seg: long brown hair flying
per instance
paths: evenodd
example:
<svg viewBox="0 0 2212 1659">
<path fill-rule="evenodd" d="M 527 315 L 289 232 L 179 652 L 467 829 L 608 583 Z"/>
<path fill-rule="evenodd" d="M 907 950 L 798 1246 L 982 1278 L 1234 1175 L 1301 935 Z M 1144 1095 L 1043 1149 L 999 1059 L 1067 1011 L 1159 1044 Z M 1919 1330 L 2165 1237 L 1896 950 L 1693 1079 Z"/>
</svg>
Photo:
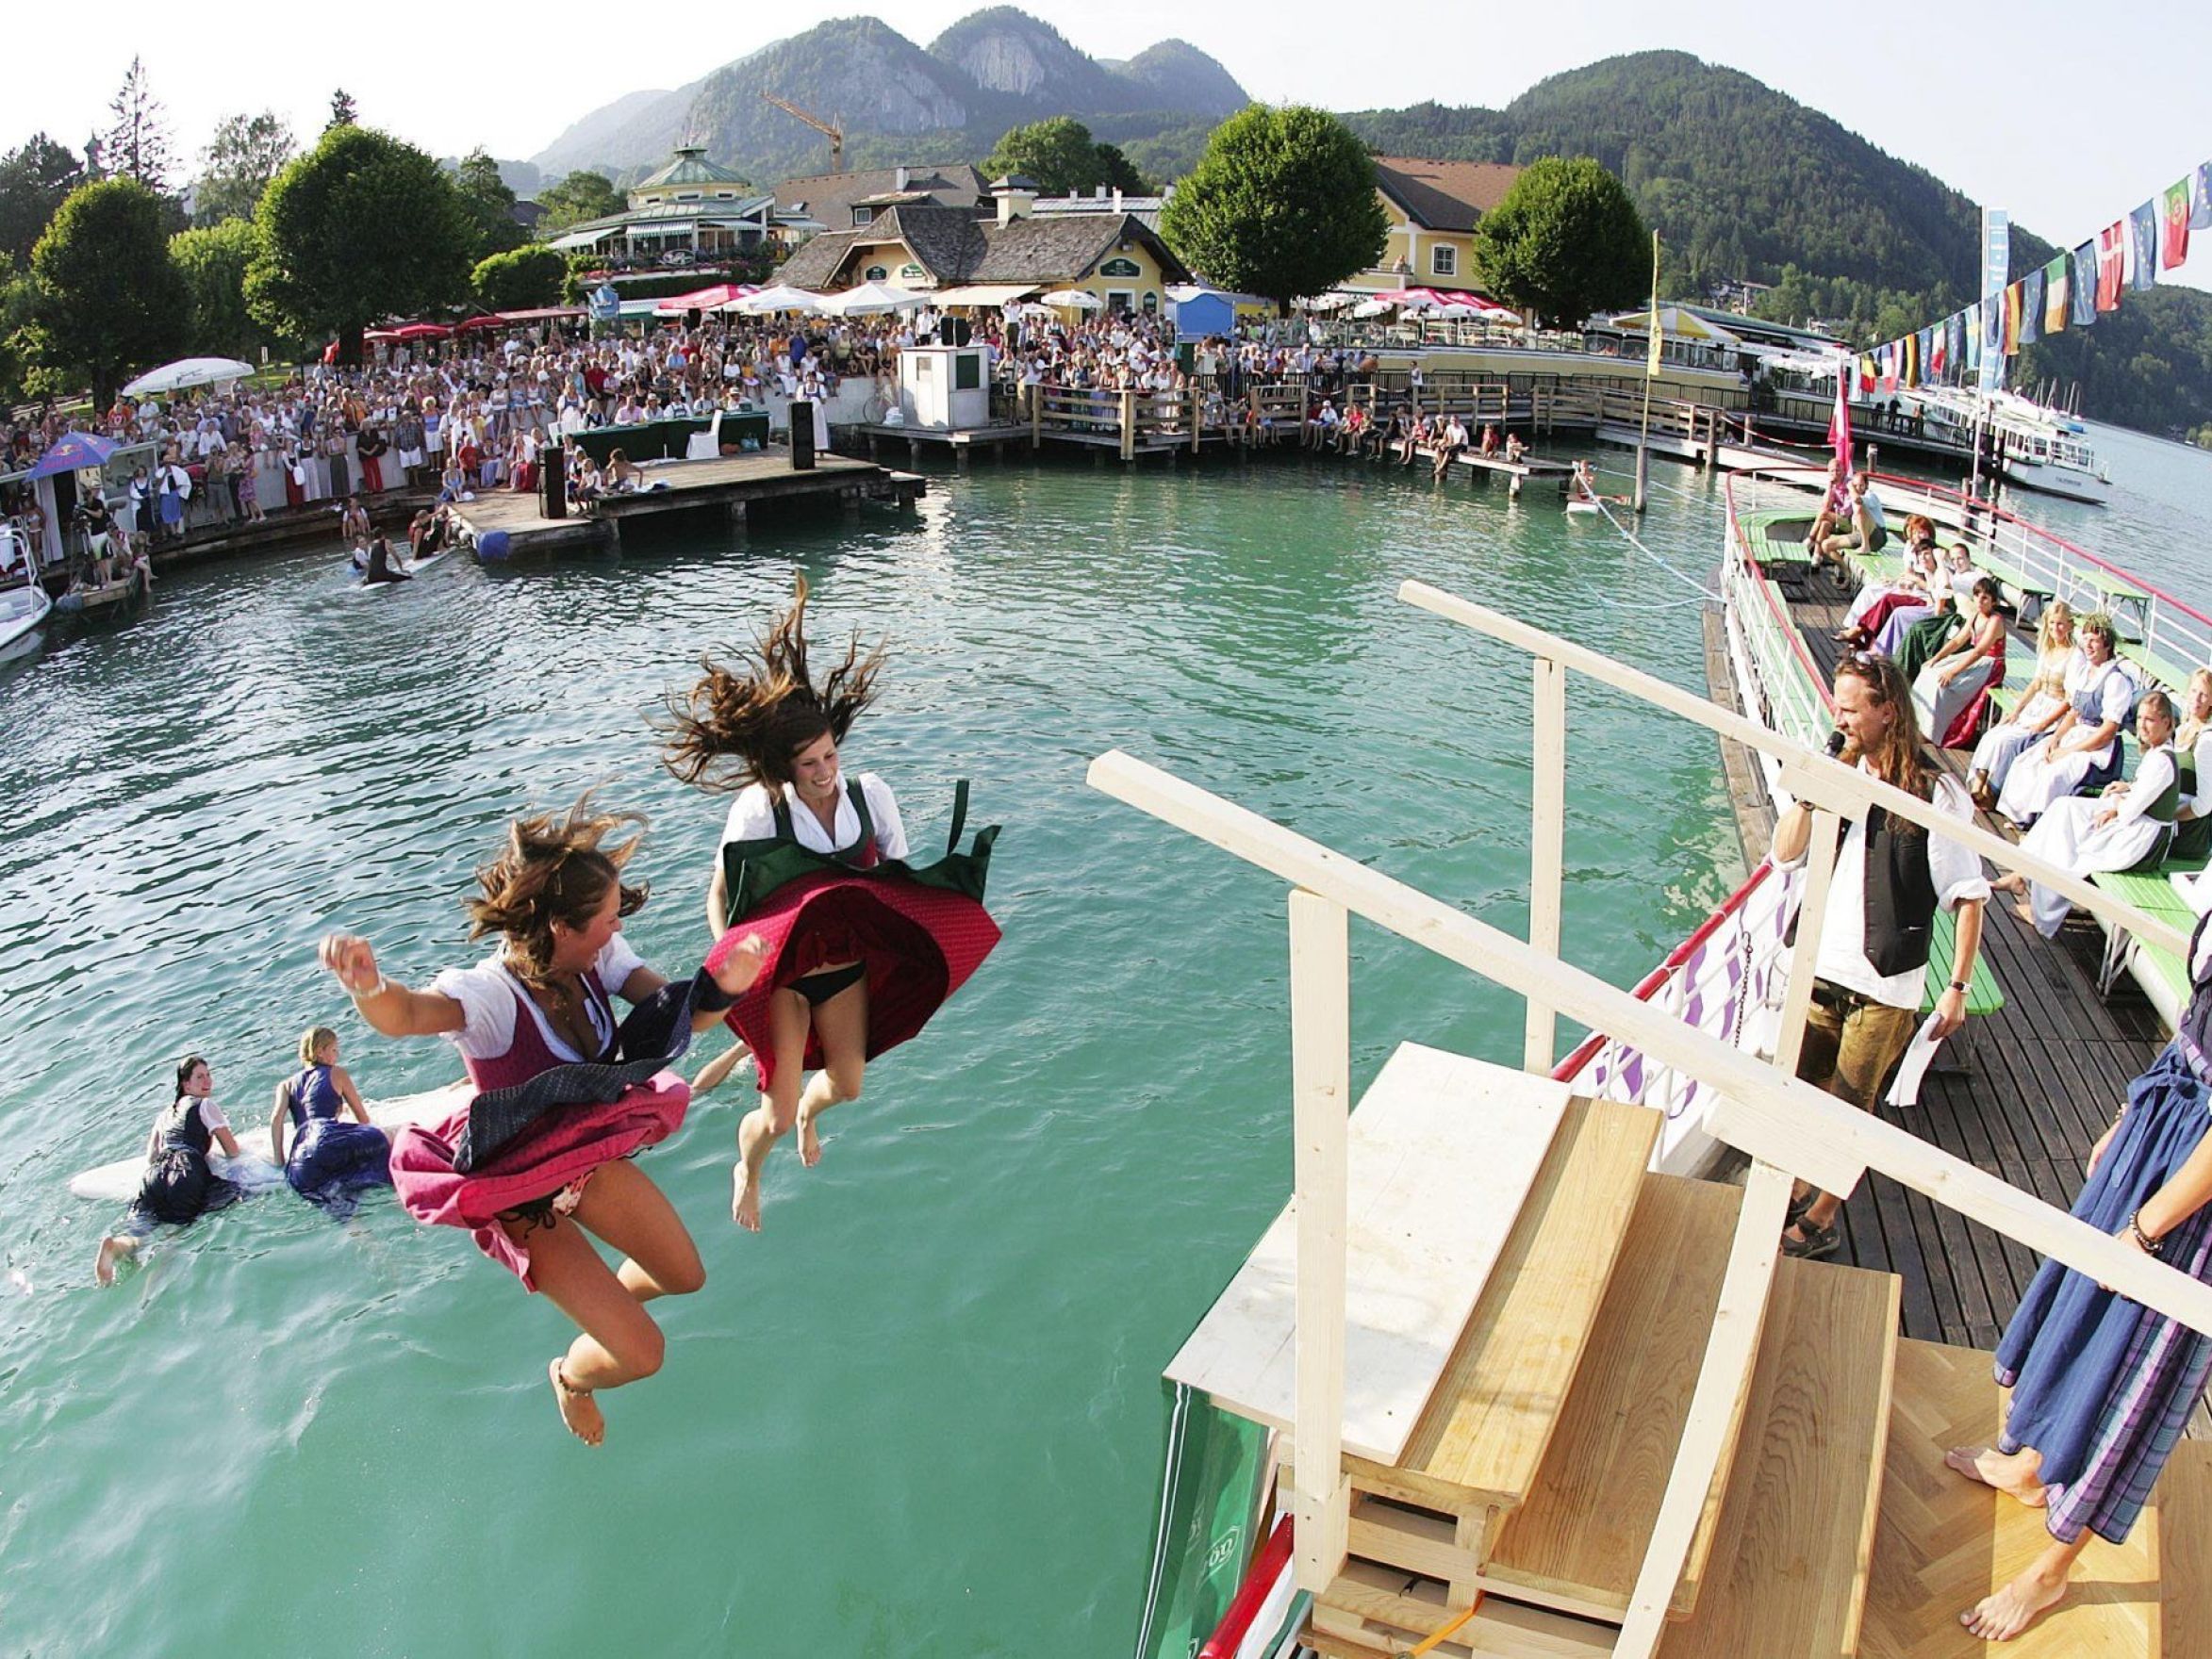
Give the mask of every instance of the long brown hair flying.
<svg viewBox="0 0 2212 1659">
<path fill-rule="evenodd" d="M 703 676 L 686 691 L 667 697 L 665 765 L 682 781 L 712 790 L 736 790 L 757 781 L 772 787 L 790 783 L 793 754 L 825 733 L 840 744 L 855 720 L 873 701 L 886 649 L 880 644 L 864 653 L 857 631 L 849 644 L 843 660 L 817 683 L 811 676 L 804 630 L 808 586 L 802 575 L 797 580 L 794 603 L 758 638 L 749 660 L 740 652 L 735 666 L 702 657 Z"/>
<path fill-rule="evenodd" d="M 1850 651 L 1838 662 L 1835 679 L 1857 678 L 1865 685 L 1873 700 L 1889 708 L 1892 716 L 1885 735 L 1869 750 L 1848 745 L 1841 757 L 1847 764 L 1863 759 L 1879 780 L 1923 801 L 1932 798 L 1932 778 L 1923 747 L 1910 686 L 1894 660 L 1881 652 Z"/>
<path fill-rule="evenodd" d="M 630 916 L 644 905 L 649 889 L 621 881 L 620 873 L 641 843 L 646 818 L 636 812 L 599 813 L 587 793 L 564 813 L 528 816 L 511 821 L 506 845 L 498 858 L 476 872 L 480 894 L 465 902 L 472 939 L 498 934 L 505 939 L 509 962 L 525 980 L 543 980 L 553 975 L 553 925 L 557 921 L 574 929 L 588 925 L 603 903 L 610 887 L 619 887 L 619 915 Z M 629 826 L 636 831 L 616 845 L 606 845 L 609 836 Z"/>
</svg>

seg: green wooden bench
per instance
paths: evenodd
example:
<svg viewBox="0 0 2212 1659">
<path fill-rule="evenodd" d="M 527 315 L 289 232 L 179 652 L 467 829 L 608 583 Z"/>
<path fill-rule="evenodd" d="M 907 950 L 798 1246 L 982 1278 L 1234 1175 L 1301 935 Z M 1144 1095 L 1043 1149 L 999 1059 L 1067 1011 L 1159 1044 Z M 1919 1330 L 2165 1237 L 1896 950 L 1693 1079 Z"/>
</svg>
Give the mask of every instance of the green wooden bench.
<svg viewBox="0 0 2212 1659">
<path fill-rule="evenodd" d="M 1923 1014 L 1932 1011 L 1938 999 L 1949 987 L 1956 945 L 1956 918 L 1953 912 L 1938 908 L 1932 927 L 1930 956 L 1923 987 Z M 1966 1010 L 1970 1015 L 1987 1016 L 2005 1008 L 2005 994 L 1989 964 L 1987 949 L 1979 951 L 1969 983 Z"/>
<path fill-rule="evenodd" d="M 2155 655 L 2138 642 L 2121 642 L 2117 647 L 2117 655 L 2141 667 L 2159 686 L 2177 698 L 2185 695 L 2191 671 L 2178 666 Z"/>
<path fill-rule="evenodd" d="M 2205 867 L 2204 860 L 2171 861 L 2155 870 L 2145 872 L 2097 872 L 2088 878 L 2094 886 L 2152 917 L 2169 922 L 2186 934 L 2193 931 L 2197 916 L 2169 879 L 2173 873 L 2193 873 Z M 2107 996 L 2121 975 L 2132 967 L 2138 979 L 2154 980 L 2179 1009 L 2188 1001 L 2192 990 L 2186 965 L 2171 950 L 2137 942 L 2125 929 L 2106 923 L 2107 944 L 2099 977 L 2099 993 Z"/>
<path fill-rule="evenodd" d="M 1813 519 L 1799 510 L 1763 510 L 1739 514 L 1737 521 L 1743 534 L 1751 557 L 1764 566 L 1809 563 L 1809 550 L 1805 538 Z"/>
</svg>

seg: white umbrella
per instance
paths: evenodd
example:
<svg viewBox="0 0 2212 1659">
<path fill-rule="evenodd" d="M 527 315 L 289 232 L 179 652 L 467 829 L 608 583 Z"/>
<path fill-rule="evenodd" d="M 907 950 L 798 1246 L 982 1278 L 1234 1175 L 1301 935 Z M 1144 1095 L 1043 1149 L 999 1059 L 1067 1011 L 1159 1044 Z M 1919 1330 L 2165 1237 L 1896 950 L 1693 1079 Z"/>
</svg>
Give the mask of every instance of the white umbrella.
<svg viewBox="0 0 2212 1659">
<path fill-rule="evenodd" d="M 834 316 L 845 317 L 878 314 L 922 307 L 931 303 L 928 295 L 881 283 L 868 283 L 846 291 L 825 297 L 821 304 L 824 310 Z"/>
<path fill-rule="evenodd" d="M 1357 319 L 1370 319 L 1383 315 L 1395 308 L 1390 302 L 1379 300 L 1369 300 L 1356 304 L 1352 309 L 1351 316 Z"/>
<path fill-rule="evenodd" d="M 1304 309 L 1310 312 L 1333 312 L 1354 304 L 1353 296 L 1343 292 L 1331 291 L 1301 300 L 1298 304 Z"/>
<path fill-rule="evenodd" d="M 784 285 L 776 285 L 735 302 L 734 308 L 747 315 L 763 315 L 782 311 L 793 311 L 818 315 L 824 308 L 823 296 Z"/>
<path fill-rule="evenodd" d="M 177 360 L 151 370 L 125 385 L 122 390 L 127 395 L 157 394 L 207 385 L 232 382 L 249 377 L 255 372 L 252 365 L 233 358 L 202 356 Z"/>
<path fill-rule="evenodd" d="M 1071 288 L 1052 291 L 1041 296 L 1041 304 L 1057 307 L 1066 307 L 1085 311 L 1095 311 L 1102 308 L 1103 303 L 1096 296 L 1084 290 Z"/>
</svg>

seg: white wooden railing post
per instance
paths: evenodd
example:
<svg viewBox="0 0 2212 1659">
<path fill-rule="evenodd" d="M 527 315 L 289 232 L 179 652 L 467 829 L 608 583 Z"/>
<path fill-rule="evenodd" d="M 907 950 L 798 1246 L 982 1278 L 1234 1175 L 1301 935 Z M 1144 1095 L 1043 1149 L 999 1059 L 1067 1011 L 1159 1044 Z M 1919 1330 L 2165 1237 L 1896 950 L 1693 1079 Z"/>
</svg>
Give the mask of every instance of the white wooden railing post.
<svg viewBox="0 0 2212 1659">
<path fill-rule="evenodd" d="M 1533 660 L 1534 684 L 1531 848 L 1528 938 L 1531 946 L 1556 959 L 1560 947 L 1565 796 L 1566 679 L 1564 666 L 1551 658 L 1538 657 Z M 1556 1059 L 1556 1010 L 1533 996 L 1527 1002 L 1524 1069 L 1532 1073 L 1548 1073 Z"/>
<path fill-rule="evenodd" d="M 1807 1025 L 1822 932 L 1839 845 L 1840 817 L 1832 811 L 1818 808 L 1812 812 L 1804 883 L 1775 1055 L 1776 1067 L 1795 1076 Z"/>
<path fill-rule="evenodd" d="M 1294 1349 L 1294 1501 L 1296 1584 L 1318 1594 L 1335 1579 L 1345 1560 L 1350 1487 L 1342 1466 L 1346 1300 L 1347 1123 L 1350 1105 L 1348 917 L 1344 906 L 1299 888 L 1289 895 L 1296 1278 Z"/>
</svg>

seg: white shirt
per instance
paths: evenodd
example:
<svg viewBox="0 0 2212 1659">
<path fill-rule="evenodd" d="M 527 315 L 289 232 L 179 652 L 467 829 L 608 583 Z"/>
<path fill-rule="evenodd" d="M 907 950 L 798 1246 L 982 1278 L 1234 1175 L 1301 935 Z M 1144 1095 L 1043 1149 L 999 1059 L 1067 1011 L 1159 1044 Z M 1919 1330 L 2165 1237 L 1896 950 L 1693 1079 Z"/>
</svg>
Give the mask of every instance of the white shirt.
<svg viewBox="0 0 2212 1659">
<path fill-rule="evenodd" d="M 517 998 L 528 1009 L 552 1053 L 567 1060 L 581 1060 L 583 1057 L 562 1039 L 504 961 L 503 951 L 495 953 L 474 967 L 442 969 L 432 980 L 429 990 L 455 1000 L 463 1009 L 465 1025 L 459 1031 L 443 1033 L 466 1057 L 493 1059 L 505 1055 L 513 1048 Z M 618 932 L 595 960 L 592 967 L 609 994 L 616 994 L 643 961 L 623 934 Z M 591 998 L 585 997 L 586 1011 L 604 1046 L 614 1034 Z"/>
<path fill-rule="evenodd" d="M 825 831 L 817 814 L 795 801 L 791 814 L 795 839 L 800 846 L 817 853 L 832 854 L 852 848 L 860 840 L 861 824 L 840 776 L 834 830 Z M 887 860 L 904 860 L 908 855 L 907 840 L 892 791 L 877 775 L 866 772 L 857 775 L 873 823 L 879 857 Z M 755 783 L 741 791 L 732 804 L 722 838 L 723 844 L 769 839 L 775 835 L 774 800 L 765 785 Z"/>
<path fill-rule="evenodd" d="M 1863 819 L 1848 822 L 1831 881 L 1815 971 L 1817 978 L 1867 996 L 1888 1007 L 1919 1010 L 1924 998 L 1924 967 L 1885 977 L 1876 971 L 1866 955 L 1865 905 L 1866 830 Z M 1926 837 L 1929 876 L 1941 908 L 1954 912 L 1960 903 L 1988 899 L 1991 894 L 1978 857 L 1955 839 L 1931 833 Z M 1958 782 L 1946 776 L 1936 779 L 1932 804 L 1945 815 L 1971 823 L 1973 804 Z M 1806 860 L 1803 855 L 1776 867 L 1794 869 Z"/>
</svg>

